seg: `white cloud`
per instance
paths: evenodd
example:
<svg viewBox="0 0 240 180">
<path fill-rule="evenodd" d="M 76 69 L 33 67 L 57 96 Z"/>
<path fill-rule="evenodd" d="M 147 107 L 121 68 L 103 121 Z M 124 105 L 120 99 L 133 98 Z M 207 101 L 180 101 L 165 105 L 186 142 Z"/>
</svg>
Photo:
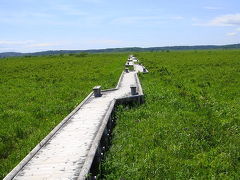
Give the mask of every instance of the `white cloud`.
<svg viewBox="0 0 240 180">
<path fill-rule="evenodd" d="M 61 45 L 58 43 L 36 43 L 34 44 L 30 44 L 26 46 L 26 47 L 30 48 L 28 47 L 33 48 L 34 48 L 38 47 L 36 48 L 49 47 Z"/>
<path fill-rule="evenodd" d="M 228 36 L 234 36 L 238 35 L 238 32 L 231 32 L 226 34 Z"/>
<path fill-rule="evenodd" d="M 39 42 L 31 40 L 21 41 L 14 41 L 4 40 L 0 40 L 0 51 L 19 51 L 19 50 L 23 52 L 29 51 L 29 49 L 36 50 L 41 50 L 54 49 L 59 48 L 67 43 L 68 42 Z"/>
<path fill-rule="evenodd" d="M 200 20 L 198 18 L 194 17 L 193 17 L 190 19 L 194 22 L 198 22 Z"/>
<path fill-rule="evenodd" d="M 240 25 L 240 13 L 236 13 L 238 14 L 230 14 L 217 17 L 211 21 L 210 20 L 210 24 L 218 26 L 225 26 Z"/>
<path fill-rule="evenodd" d="M 219 16 L 207 22 L 199 22 L 199 21 L 193 24 L 193 25 L 200 26 L 240 26 L 240 13 L 235 13 L 237 14 L 230 14 Z"/>
<path fill-rule="evenodd" d="M 174 16 L 169 19 L 177 20 L 181 20 L 185 18 L 181 16 Z"/>
<path fill-rule="evenodd" d="M 92 3 L 102 3 L 104 1 L 100 0 L 82 0 L 83 2 Z"/>
<path fill-rule="evenodd" d="M 88 15 L 88 13 L 81 11 L 77 8 L 71 5 L 65 4 L 60 4 L 55 6 L 51 9 L 59 11 L 67 15 L 71 15 L 82 16 Z"/>
<path fill-rule="evenodd" d="M 165 22 L 167 20 L 181 20 L 185 18 L 181 16 L 171 16 L 167 17 L 153 16 L 133 16 L 129 17 L 129 16 L 127 17 L 123 17 L 117 18 L 113 20 L 114 23 L 129 24 L 139 23 L 146 22 L 144 23 L 149 22 L 155 22 L 153 23 Z"/>
<path fill-rule="evenodd" d="M 31 24 L 38 24 L 41 22 L 45 22 L 55 17 L 54 16 L 54 15 L 50 13 L 44 12 L 21 11 L 17 12 L 9 12 L 8 14 L 3 12 L 0 12 L 0 23 L 16 25 Z"/>
<path fill-rule="evenodd" d="M 5 52 L 15 51 L 15 50 L 11 48 L 1 47 L 0 45 L 0 53 Z"/>
<path fill-rule="evenodd" d="M 209 6 L 205 6 L 204 9 L 211 10 L 220 10 L 224 8 L 221 7 Z"/>
<path fill-rule="evenodd" d="M 97 44 L 112 45 L 120 45 L 124 43 L 124 42 L 119 40 L 105 39 L 99 39 L 97 40 L 88 40 L 87 43 L 92 44 Z"/>
<path fill-rule="evenodd" d="M 20 41 L 14 41 L 4 40 L 0 40 L 0 45 L 4 45 L 2 46 L 6 45 L 4 46 L 13 45 L 26 45 L 34 42 L 32 40 Z"/>
<path fill-rule="evenodd" d="M 122 17 L 114 19 L 114 21 L 112 22 L 116 23 L 131 24 L 143 21 L 154 20 L 160 19 L 158 18 L 160 17 L 150 16 L 132 16 L 130 17 Z"/>
</svg>

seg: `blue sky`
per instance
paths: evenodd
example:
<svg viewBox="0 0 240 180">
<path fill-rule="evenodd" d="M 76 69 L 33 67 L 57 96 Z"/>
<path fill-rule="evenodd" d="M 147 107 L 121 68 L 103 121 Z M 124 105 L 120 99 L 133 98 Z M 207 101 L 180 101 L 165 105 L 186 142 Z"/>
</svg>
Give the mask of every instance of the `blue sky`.
<svg viewBox="0 0 240 180">
<path fill-rule="evenodd" d="M 9 0 L 0 0 L 0 52 L 12 51 L 23 52 L 31 52 L 47 50 L 74 49 L 91 49 L 121 47 L 149 47 L 162 46 L 185 45 L 229 44 L 234 43 L 240 43 L 240 0 L 203 0 L 199 1 L 189 0 L 125 0 L 118 1 L 110 0 Z"/>
</svg>

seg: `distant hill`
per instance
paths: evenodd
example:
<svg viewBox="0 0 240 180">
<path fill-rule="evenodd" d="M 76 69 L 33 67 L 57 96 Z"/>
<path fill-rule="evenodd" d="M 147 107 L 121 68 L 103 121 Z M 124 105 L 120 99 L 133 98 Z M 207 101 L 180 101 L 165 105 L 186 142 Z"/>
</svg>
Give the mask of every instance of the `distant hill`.
<svg viewBox="0 0 240 180">
<path fill-rule="evenodd" d="M 175 50 L 198 50 L 217 49 L 240 49 L 240 44 L 232 44 L 230 45 L 207 45 L 187 46 L 173 46 L 157 47 L 153 47 L 145 48 L 137 47 L 117 48 L 98 49 L 82 50 L 56 50 L 44 51 L 32 53 L 24 53 L 12 52 L 8 52 L 0 53 L 0 58 L 18 56 L 29 56 L 48 55 L 66 54 L 77 53 L 83 53 L 81 52 L 90 53 L 101 53 L 120 52 L 135 52 L 152 51 L 156 51 Z"/>
<path fill-rule="evenodd" d="M 5 53 L 0 53 L 0 58 L 7 57 L 17 56 L 21 56 L 25 53 L 10 52 L 3 52 Z"/>
</svg>

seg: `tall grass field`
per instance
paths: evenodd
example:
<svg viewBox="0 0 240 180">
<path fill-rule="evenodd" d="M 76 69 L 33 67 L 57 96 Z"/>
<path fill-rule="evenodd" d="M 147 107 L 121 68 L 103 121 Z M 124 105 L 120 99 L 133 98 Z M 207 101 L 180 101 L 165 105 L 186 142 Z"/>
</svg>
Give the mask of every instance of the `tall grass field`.
<svg viewBox="0 0 240 180">
<path fill-rule="evenodd" d="M 124 180 L 147 179 L 240 179 L 240 50 L 218 50 L 216 51 L 191 51 L 139 53 L 135 54 L 138 58 L 149 70 L 149 74 L 140 74 L 140 78 L 143 88 L 145 96 L 145 104 L 135 107 L 119 107 L 117 123 L 113 133 L 112 145 L 101 168 L 104 179 L 120 179 Z"/>
<path fill-rule="evenodd" d="M 83 54 L 69 55 L 43 56 L 33 57 L 21 57 L 0 59 L 0 180 L 25 157 L 52 129 L 84 99 L 92 90 L 95 85 L 102 85 L 102 89 L 115 87 L 122 71 L 128 54 L 97 54 L 93 55 Z"/>
</svg>

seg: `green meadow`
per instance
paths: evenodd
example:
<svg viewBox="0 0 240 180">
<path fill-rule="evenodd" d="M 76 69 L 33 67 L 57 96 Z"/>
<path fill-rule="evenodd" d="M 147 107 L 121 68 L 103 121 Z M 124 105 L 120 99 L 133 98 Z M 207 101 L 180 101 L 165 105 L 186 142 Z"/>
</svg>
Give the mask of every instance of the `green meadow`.
<svg viewBox="0 0 240 180">
<path fill-rule="evenodd" d="M 127 54 L 99 54 L 91 55 L 83 54 L 72 54 L 49 56 L 5 58 L 0 60 L 0 180 L 25 157 L 53 128 L 83 100 L 92 90 L 95 85 L 101 85 L 103 89 L 115 87 L 123 68 L 125 62 L 127 58 Z"/>
<path fill-rule="evenodd" d="M 108 179 L 240 179 L 240 76 L 240 50 L 216 50 L 211 51 L 178 51 L 134 53 L 149 71 L 149 74 L 138 74 L 145 94 L 145 104 L 132 107 L 119 107 L 117 114 L 117 124 L 113 132 L 112 145 L 101 166 L 102 178 Z M 110 54 L 85 54 L 71 54 L 48 56 L 5 58 L 0 60 L 0 180 L 14 167 L 68 114 L 89 94 L 95 85 L 102 85 L 103 89 L 115 87 L 127 59 L 127 54 L 122 53 Z"/>
<path fill-rule="evenodd" d="M 149 74 L 139 74 L 145 95 L 145 104 L 134 107 L 119 107 L 117 114 L 117 119 L 116 126 L 113 133 L 112 145 L 102 165 L 101 169 L 104 179 L 125 179 L 123 180 L 145 179 L 240 179 L 240 50 L 215 50 L 211 51 L 181 51 L 138 53 L 135 54 L 138 58 L 149 70 Z"/>
</svg>

